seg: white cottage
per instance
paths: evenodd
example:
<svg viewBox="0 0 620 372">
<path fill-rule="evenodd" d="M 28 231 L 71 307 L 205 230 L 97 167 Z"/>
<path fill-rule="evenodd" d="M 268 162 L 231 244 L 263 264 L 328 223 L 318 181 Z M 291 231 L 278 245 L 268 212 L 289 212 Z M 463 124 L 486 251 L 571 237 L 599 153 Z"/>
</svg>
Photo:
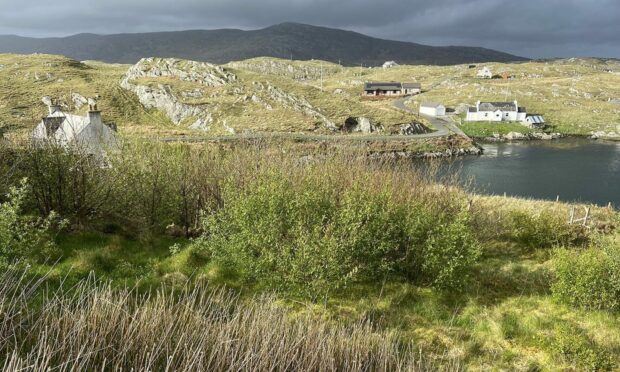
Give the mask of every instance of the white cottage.
<svg viewBox="0 0 620 372">
<path fill-rule="evenodd" d="M 519 106 L 517 101 L 509 102 L 484 102 L 478 101 L 475 107 L 469 107 L 465 121 L 476 121 L 499 122 L 505 121 L 508 122 L 526 122 L 527 113 L 525 108 Z"/>
<path fill-rule="evenodd" d="M 47 146 L 51 145 L 67 148 L 74 148 L 86 154 L 98 157 L 104 157 L 107 150 L 117 146 L 116 133 L 116 127 L 112 124 L 107 124 L 103 123 L 100 112 L 97 108 L 96 104 L 91 104 L 87 116 L 82 116 L 64 113 L 59 105 L 51 102 L 48 107 L 49 113 L 35 128 L 32 134 L 32 139 L 35 146 Z"/>
<path fill-rule="evenodd" d="M 387 69 L 399 66 L 395 61 L 386 61 L 382 66 L 383 69 Z"/>
<path fill-rule="evenodd" d="M 420 114 L 425 115 L 436 117 L 439 116 L 445 116 L 446 114 L 446 110 L 445 106 L 439 103 L 435 102 L 425 102 L 420 105 L 420 109 L 419 110 Z"/>
<path fill-rule="evenodd" d="M 478 78 L 491 79 L 493 76 L 491 69 L 489 67 L 485 67 L 478 71 L 477 76 Z"/>
</svg>

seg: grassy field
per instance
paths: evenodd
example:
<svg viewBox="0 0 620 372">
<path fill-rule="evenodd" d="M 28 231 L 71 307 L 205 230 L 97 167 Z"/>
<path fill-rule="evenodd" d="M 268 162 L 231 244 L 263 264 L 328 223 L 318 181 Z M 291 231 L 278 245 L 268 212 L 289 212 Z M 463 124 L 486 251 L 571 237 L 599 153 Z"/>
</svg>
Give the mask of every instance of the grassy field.
<svg viewBox="0 0 620 372">
<path fill-rule="evenodd" d="M 480 138 L 489 137 L 493 137 L 494 134 L 505 135 L 512 132 L 527 134 L 541 132 L 540 130 L 532 129 L 518 123 L 500 123 L 478 122 L 464 122 L 458 126 L 462 129 L 464 133 L 471 137 Z"/>
</svg>

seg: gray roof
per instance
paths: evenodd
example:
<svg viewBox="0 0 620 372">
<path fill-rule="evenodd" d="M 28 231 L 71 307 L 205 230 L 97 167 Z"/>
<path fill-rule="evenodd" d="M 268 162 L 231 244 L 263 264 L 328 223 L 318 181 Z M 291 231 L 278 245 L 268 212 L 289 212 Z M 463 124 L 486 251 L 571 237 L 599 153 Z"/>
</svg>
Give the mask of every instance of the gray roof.
<svg viewBox="0 0 620 372">
<path fill-rule="evenodd" d="M 421 89 L 421 83 L 403 83 L 402 85 L 403 89 Z"/>
<path fill-rule="evenodd" d="M 541 115 L 528 115 L 527 117 L 528 121 L 534 124 L 544 124 L 545 122 L 544 117 Z"/>
<path fill-rule="evenodd" d="M 473 112 L 471 113 L 475 112 L 479 112 L 478 111 L 477 107 L 469 107 L 468 110 L 468 112 Z"/>
<path fill-rule="evenodd" d="M 364 90 L 401 90 L 402 88 L 402 84 L 397 82 L 366 82 L 364 88 Z"/>
<path fill-rule="evenodd" d="M 424 107 L 437 108 L 441 106 L 444 106 L 440 103 L 436 102 L 424 102 L 419 106 Z"/>
<path fill-rule="evenodd" d="M 481 102 L 479 106 L 479 110 L 482 111 L 489 111 L 494 112 L 499 110 L 502 111 L 517 111 L 518 109 L 514 102 Z"/>
</svg>

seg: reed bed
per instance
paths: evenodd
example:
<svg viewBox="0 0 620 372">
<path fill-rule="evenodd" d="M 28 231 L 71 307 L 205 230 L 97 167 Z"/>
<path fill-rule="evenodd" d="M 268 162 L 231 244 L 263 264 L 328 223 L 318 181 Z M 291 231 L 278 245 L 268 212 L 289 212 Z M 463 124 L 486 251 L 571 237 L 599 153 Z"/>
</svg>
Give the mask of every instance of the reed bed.
<svg viewBox="0 0 620 372">
<path fill-rule="evenodd" d="M 350 325 L 336 324 L 308 316 L 292 318 L 285 309 L 277 305 L 273 296 L 264 295 L 245 302 L 227 289 L 213 289 L 201 284 L 175 292 L 163 289 L 145 294 L 132 289 L 118 290 L 91 277 L 70 288 L 45 289 L 45 279 L 29 280 L 27 274 L 18 270 L 9 270 L 0 276 L 0 348 L 3 370 L 20 371 L 151 370 L 174 371 L 319 371 L 399 371 L 460 370 L 456 360 L 429 361 L 413 345 L 399 341 L 398 334 L 378 332 L 368 323 Z"/>
</svg>

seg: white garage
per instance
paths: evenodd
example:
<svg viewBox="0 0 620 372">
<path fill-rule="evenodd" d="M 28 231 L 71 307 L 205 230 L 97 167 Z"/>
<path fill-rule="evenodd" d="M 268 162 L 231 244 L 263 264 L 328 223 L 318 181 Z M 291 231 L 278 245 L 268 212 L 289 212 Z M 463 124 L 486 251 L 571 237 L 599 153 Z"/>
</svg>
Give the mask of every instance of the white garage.
<svg viewBox="0 0 620 372">
<path fill-rule="evenodd" d="M 435 102 L 425 102 L 420 105 L 420 109 L 419 110 L 420 114 L 436 117 L 437 116 L 445 116 L 446 114 L 446 110 L 445 106 L 439 103 Z"/>
</svg>

